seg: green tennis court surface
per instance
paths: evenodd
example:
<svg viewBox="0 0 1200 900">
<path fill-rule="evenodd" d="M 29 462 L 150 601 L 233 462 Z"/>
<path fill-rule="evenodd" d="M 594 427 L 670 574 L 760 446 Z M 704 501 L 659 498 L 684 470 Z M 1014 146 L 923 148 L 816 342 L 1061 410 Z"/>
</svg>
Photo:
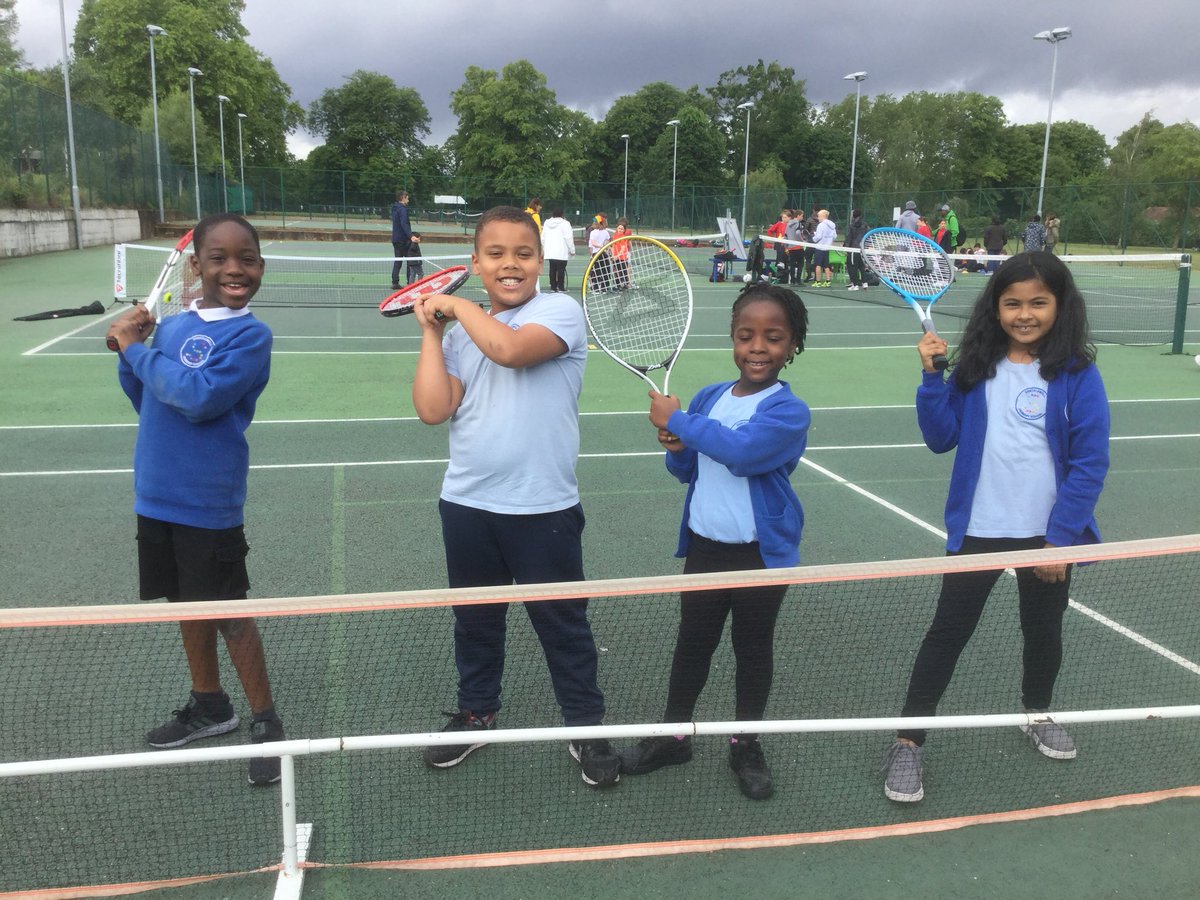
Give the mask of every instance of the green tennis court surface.
<svg viewBox="0 0 1200 900">
<path fill-rule="evenodd" d="M 560 744 L 486 747 L 456 771 L 428 773 L 411 750 L 301 760 L 301 819 L 317 822 L 312 856 L 335 862 L 507 849 L 545 830 L 560 847 L 701 837 L 717 823 L 734 834 L 791 834 L 1154 789 L 1156 755 L 1196 752 L 1195 726 L 1086 726 L 1080 759 L 1055 769 L 1016 734 L 931 738 L 929 794 L 918 810 L 891 807 L 876 772 L 886 736 L 776 736 L 765 740 L 780 790 L 770 804 L 748 804 L 732 785 L 718 738 L 700 741 L 692 764 L 592 793 Z M 381 591 L 444 586 L 440 534 L 434 506 L 446 455 L 445 432 L 413 421 L 409 394 L 418 334 L 414 321 L 385 319 L 368 309 L 262 309 L 276 334 L 274 368 L 250 436 L 253 449 L 248 524 L 254 597 Z M 111 251 L 88 251 L 0 263 L 5 607 L 121 602 L 136 596 L 131 498 L 132 415 L 103 344 L 106 319 L 9 323 L 14 315 L 83 304 L 110 293 Z M 597 895 L 670 894 L 672 878 L 708 873 L 711 895 L 734 889 L 727 878 L 812 873 L 829 897 L 919 888 L 909 853 L 944 863 L 945 894 L 1002 896 L 1009 886 L 994 865 L 972 856 L 981 841 L 1060 866 L 1055 894 L 1091 897 L 1090 887 L 1128 884 L 1118 850 L 1137 855 L 1156 891 L 1178 894 L 1187 881 L 1175 836 L 1195 828 L 1196 801 L 938 836 L 666 860 L 567 864 L 471 873 L 310 874 L 331 896 L 403 895 L 407 891 L 552 895 L 556 886 L 594 881 Z M 803 554 L 806 565 L 935 556 L 950 461 L 921 447 L 911 408 L 917 378 L 915 317 L 907 310 L 851 302 L 839 290 L 805 291 L 811 319 L 809 348 L 785 374 L 815 411 L 806 464 L 794 478 L 807 515 Z M 39 783 L 36 798 L 0 785 L 22 829 L 0 824 L 0 848 L 21 847 L 24 871 L 6 867 L 0 890 L 64 882 L 46 870 L 55 859 L 87 858 L 104 881 L 227 869 L 242 872 L 278 858 L 277 795 L 245 787 L 239 763 L 70 776 Z M 436 730 L 452 700 L 449 611 L 266 626 L 278 700 L 293 735 Z M 178 640 L 165 627 L 137 626 L 135 634 L 44 635 L 7 657 L 3 758 L 139 749 L 141 732 L 184 699 Z M 1195 532 L 1200 507 L 1200 367 L 1162 347 L 1101 347 L 1100 366 L 1113 402 L 1113 465 L 1098 513 L 1107 540 Z M 776 641 L 781 647 L 770 715 L 780 718 L 888 714 L 897 706 L 921 631 L 928 624 L 937 584 L 904 591 L 902 604 L 867 590 L 836 595 L 794 588 Z M 591 578 L 669 574 L 683 490 L 662 469 L 641 382 L 594 353 L 589 362 L 578 469 L 589 528 L 584 533 Z M 597 603 L 594 614 L 611 722 L 656 721 L 674 634 L 674 600 Z M 1103 704 L 1192 702 L 1198 678 L 1160 663 L 1112 633 L 1095 638 L 1090 619 L 1068 616 L 1067 656 L 1058 696 L 1069 699 L 1103 690 Z M 1105 596 L 1105 613 L 1196 661 L 1194 591 L 1163 577 L 1161 592 L 1107 585 L 1103 566 L 1079 576 L 1077 590 Z M 1015 695 L 1015 610 L 1000 587 L 979 634 L 1003 634 L 1006 644 L 990 648 L 977 639 L 947 697 L 944 712 L 1008 711 Z M 729 376 L 728 307 L 739 285 L 694 281 L 697 307 L 691 338 L 671 386 L 684 395 Z M 521 611 L 511 614 L 505 726 L 552 724 L 556 719 L 545 668 Z M 163 809 L 177 809 L 183 849 L 118 853 L 115 822 L 131 843 L 157 834 Z M 731 688 L 727 647 L 702 701 L 704 719 L 727 718 Z M 235 889 L 190 888 L 170 896 L 224 896 Z M 206 835 L 221 835 L 220 860 L 205 859 Z M 38 853 L 25 857 L 25 835 L 41 834 Z M 1156 828 L 1162 841 L 1141 843 L 1137 828 Z M 570 284 L 578 285 L 584 263 L 572 262 Z M 938 322 L 951 341 L 960 321 Z"/>
</svg>

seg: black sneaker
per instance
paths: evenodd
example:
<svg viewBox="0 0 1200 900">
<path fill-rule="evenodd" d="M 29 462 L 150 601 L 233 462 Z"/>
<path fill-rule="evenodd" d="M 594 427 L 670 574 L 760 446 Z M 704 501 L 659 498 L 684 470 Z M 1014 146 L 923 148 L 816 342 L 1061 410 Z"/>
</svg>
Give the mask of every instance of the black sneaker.
<svg viewBox="0 0 1200 900">
<path fill-rule="evenodd" d="M 239 727 L 240 721 L 231 704 L 228 696 L 223 692 L 205 695 L 192 691 L 185 708 L 174 710 L 170 721 L 146 733 L 145 738 L 149 745 L 158 749 L 168 749 L 182 746 L 192 741 L 228 733 Z"/>
<path fill-rule="evenodd" d="M 583 781 L 590 786 L 600 788 L 612 786 L 619 782 L 621 769 L 621 760 L 608 741 L 603 739 L 580 741 L 570 741 L 569 751 L 573 758 L 581 764 Z"/>
<path fill-rule="evenodd" d="M 272 707 L 270 711 L 255 716 L 250 729 L 250 742 L 255 744 L 282 741 L 286 740 L 282 722 Z M 249 758 L 248 780 L 251 785 L 268 785 L 278 782 L 281 777 L 281 760 L 276 756 Z"/>
<path fill-rule="evenodd" d="M 685 736 L 682 740 L 669 735 L 647 737 L 620 753 L 621 771 L 626 774 L 637 775 L 649 773 L 665 766 L 683 764 L 691 761 L 693 754 L 692 736 Z"/>
<path fill-rule="evenodd" d="M 737 777 L 741 792 L 750 799 L 763 800 L 770 798 L 774 792 L 771 770 L 767 764 L 759 740 L 743 741 L 734 740 L 730 745 L 729 764 Z"/>
<path fill-rule="evenodd" d="M 449 768 L 461 762 L 471 753 L 483 745 L 481 742 L 472 744 L 436 744 L 425 747 L 422 753 L 424 762 L 429 766 L 439 768 Z M 483 717 L 478 717 L 468 710 L 461 710 L 457 713 L 446 713 L 451 718 L 441 732 L 472 731 L 486 731 L 494 728 L 495 714 L 491 712 Z"/>
</svg>

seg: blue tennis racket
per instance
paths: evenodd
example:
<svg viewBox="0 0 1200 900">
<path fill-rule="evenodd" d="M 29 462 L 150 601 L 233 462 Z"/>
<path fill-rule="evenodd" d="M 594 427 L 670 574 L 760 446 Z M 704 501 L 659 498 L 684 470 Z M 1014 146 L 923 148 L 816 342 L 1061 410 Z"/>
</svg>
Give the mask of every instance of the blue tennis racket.
<svg viewBox="0 0 1200 900">
<path fill-rule="evenodd" d="M 954 268 L 947 254 L 937 243 L 915 232 L 893 227 L 883 227 L 869 230 L 863 237 L 861 246 L 864 263 L 879 277 L 880 281 L 904 300 L 916 313 L 925 332 L 937 334 L 931 316 L 932 307 L 940 297 L 944 295 L 954 281 Z M 948 366 L 946 355 L 938 355 L 931 360 L 936 370 L 941 371 Z"/>
</svg>

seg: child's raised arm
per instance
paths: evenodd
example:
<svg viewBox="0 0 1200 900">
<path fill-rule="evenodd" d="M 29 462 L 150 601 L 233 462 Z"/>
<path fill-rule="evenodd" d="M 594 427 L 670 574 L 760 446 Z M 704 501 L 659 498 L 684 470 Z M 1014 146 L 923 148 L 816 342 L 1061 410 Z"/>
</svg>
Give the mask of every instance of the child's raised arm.
<svg viewBox="0 0 1200 900">
<path fill-rule="evenodd" d="M 436 295 L 423 300 L 427 313 L 439 312 L 448 320 L 457 320 L 483 354 L 495 363 L 510 368 L 525 368 L 560 356 L 568 351 L 567 344 L 549 328 L 535 323 L 528 323 L 515 330 L 494 318 L 470 300 L 450 295 Z"/>
<path fill-rule="evenodd" d="M 412 390 L 413 403 L 419 419 L 426 424 L 441 424 L 454 415 L 462 401 L 464 390 L 462 383 L 448 373 L 442 347 L 442 340 L 445 322 L 435 318 L 431 309 L 426 306 L 426 301 L 432 298 L 419 298 L 414 304 L 414 314 L 422 329 L 422 340 Z"/>
</svg>

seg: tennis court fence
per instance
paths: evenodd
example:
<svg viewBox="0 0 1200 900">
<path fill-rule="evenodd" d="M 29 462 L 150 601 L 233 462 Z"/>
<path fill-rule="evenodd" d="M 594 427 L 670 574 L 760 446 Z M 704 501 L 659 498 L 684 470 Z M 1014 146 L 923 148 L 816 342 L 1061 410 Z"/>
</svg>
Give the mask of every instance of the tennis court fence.
<svg viewBox="0 0 1200 900">
<path fill-rule="evenodd" d="M 269 869 L 321 866 L 448 867 L 674 852 L 819 840 L 846 829 L 892 829 L 927 821 L 1010 815 L 1013 811 L 1200 794 L 1200 614 L 1195 603 L 1200 534 L 1072 549 L 565 584 L 184 604 L 138 604 L 0 609 L 0 790 L 5 812 L 0 819 L 0 893 L 155 883 Z M 1021 644 L 1014 577 L 1001 577 L 936 719 L 898 719 L 908 675 L 945 571 L 1023 568 L 1053 561 L 1076 563 L 1064 633 L 1066 656 L 1051 715 L 1077 739 L 1079 758 L 1066 763 L 1041 757 L 1015 726 L 1031 722 L 1020 703 Z M 425 768 L 418 747 L 462 738 L 439 732 L 454 695 L 453 604 L 553 602 L 587 593 L 608 709 L 605 726 L 562 728 L 540 648 L 520 609 L 510 611 L 504 703 L 496 730 L 472 738 L 487 745 L 450 771 Z M 719 648 L 694 722 L 661 724 L 681 592 L 782 581 L 790 587 L 776 630 L 774 684 L 766 722 L 732 722 L 734 661 L 727 644 Z M 269 745 L 246 743 L 245 729 L 180 750 L 148 753 L 142 736 L 187 696 L 179 620 L 256 617 L 288 741 Z M 619 747 L 653 734 L 694 734 L 695 759 L 600 791 L 587 788 L 566 748 L 567 740 L 605 736 Z M 926 800 L 895 806 L 883 798 L 879 761 L 900 724 L 933 728 L 926 750 Z M 755 803 L 740 796 L 725 759 L 726 736 L 750 730 L 760 732 L 777 787 L 772 801 Z M 284 775 L 280 788 L 248 787 L 244 765 L 254 755 L 281 755 Z M 226 686 L 243 716 L 245 704 L 230 670 Z"/>
</svg>

